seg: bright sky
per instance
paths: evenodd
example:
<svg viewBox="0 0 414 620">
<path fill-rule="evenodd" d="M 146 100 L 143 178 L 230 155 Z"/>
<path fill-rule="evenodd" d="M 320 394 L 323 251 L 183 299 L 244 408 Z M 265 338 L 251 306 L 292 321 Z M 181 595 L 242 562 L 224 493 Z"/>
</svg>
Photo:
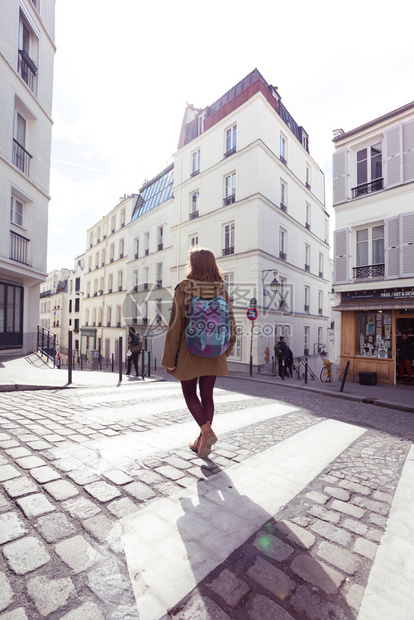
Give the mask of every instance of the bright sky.
<svg viewBox="0 0 414 620">
<path fill-rule="evenodd" d="M 326 175 L 326 208 L 333 216 L 331 170 L 333 129 L 341 128 L 347 131 L 414 100 L 412 68 L 414 59 L 411 10 L 406 0 L 349 0 L 345 2 L 330 0 L 255 0 L 212 0 L 202 3 L 186 0 L 57 0 L 52 151 L 49 221 L 48 270 L 73 267 L 73 259 L 86 249 L 86 230 L 112 209 L 124 194 L 137 193 L 144 180 L 152 178 L 170 162 L 177 145 L 186 102 L 201 108 L 212 103 L 256 67 L 268 82 L 278 87 L 283 102 L 296 121 L 310 134 L 310 153 Z"/>
</svg>

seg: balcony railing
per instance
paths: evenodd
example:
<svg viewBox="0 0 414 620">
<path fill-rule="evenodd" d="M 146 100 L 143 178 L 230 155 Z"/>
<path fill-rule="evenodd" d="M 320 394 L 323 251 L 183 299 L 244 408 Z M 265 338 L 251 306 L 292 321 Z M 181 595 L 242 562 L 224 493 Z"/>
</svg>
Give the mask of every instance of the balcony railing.
<svg viewBox="0 0 414 620">
<path fill-rule="evenodd" d="M 364 195 L 382 190 L 384 186 L 384 178 L 380 178 L 373 181 L 361 184 L 353 188 L 352 189 L 352 198 L 357 198 Z"/>
<path fill-rule="evenodd" d="M 33 61 L 30 57 L 25 50 L 19 50 L 18 71 L 22 78 L 29 87 L 31 91 L 35 93 L 36 89 L 36 82 L 37 68 Z"/>
<path fill-rule="evenodd" d="M 10 259 L 14 260 L 21 263 L 28 265 L 28 249 L 29 239 L 10 230 Z"/>
<path fill-rule="evenodd" d="M 234 254 L 234 246 L 232 246 L 230 247 L 224 248 L 222 251 L 222 255 L 225 256 Z"/>
<path fill-rule="evenodd" d="M 280 159 L 283 164 L 287 165 L 287 160 L 281 155 L 280 154 Z"/>
<path fill-rule="evenodd" d="M 280 209 L 285 212 L 287 211 L 287 209 L 286 205 L 281 202 L 280 205 Z"/>
<path fill-rule="evenodd" d="M 192 212 L 191 211 L 189 218 L 190 220 L 195 219 L 199 217 L 199 211 L 197 210 Z"/>
<path fill-rule="evenodd" d="M 159 242 L 157 245 L 157 250 L 159 251 L 163 250 L 163 242 Z"/>
<path fill-rule="evenodd" d="M 310 310 L 310 306 L 306 304 L 304 306 L 304 312 L 309 312 Z"/>
<path fill-rule="evenodd" d="M 224 205 L 228 205 L 234 203 L 235 201 L 235 194 L 233 194 L 228 196 L 223 199 L 223 203 Z"/>
<path fill-rule="evenodd" d="M 356 280 L 360 278 L 363 279 L 379 277 L 383 277 L 385 273 L 385 264 L 377 264 L 373 265 L 354 267 L 353 270 L 353 276 Z"/>
<path fill-rule="evenodd" d="M 310 272 L 310 265 L 306 264 L 305 265 L 305 270 L 306 272 Z"/>
<path fill-rule="evenodd" d="M 13 156 L 12 154 L 13 164 L 15 165 L 27 176 L 29 176 L 30 166 L 30 160 L 32 159 L 32 155 L 15 139 L 13 137 Z"/>
<path fill-rule="evenodd" d="M 236 153 L 236 147 L 234 147 L 223 154 L 225 158 L 230 156 Z"/>
<path fill-rule="evenodd" d="M 199 169 L 192 171 L 192 172 L 190 176 L 193 177 L 199 174 L 200 173 L 200 169 Z"/>
<path fill-rule="evenodd" d="M 287 257 L 286 253 L 281 251 L 279 253 L 279 257 L 281 260 L 286 261 Z"/>
</svg>

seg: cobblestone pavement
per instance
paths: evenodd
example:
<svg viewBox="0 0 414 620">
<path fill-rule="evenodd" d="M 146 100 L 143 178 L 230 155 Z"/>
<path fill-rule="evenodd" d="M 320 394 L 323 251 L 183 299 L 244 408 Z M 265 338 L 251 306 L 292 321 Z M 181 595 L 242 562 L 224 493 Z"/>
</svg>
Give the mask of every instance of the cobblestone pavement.
<svg viewBox="0 0 414 620">
<path fill-rule="evenodd" d="M 188 436 L 167 450 L 162 440 L 149 456 L 127 456 L 115 465 L 106 459 L 102 447 L 126 440 L 140 446 L 140 437 L 155 436 L 169 426 L 173 430 L 191 421 L 177 383 L 172 381 L 115 389 L 3 393 L 0 402 L 0 620 L 19 620 L 39 618 L 77 620 L 150 618 L 136 604 L 123 548 L 121 519 L 207 479 L 238 464 L 246 463 L 264 451 L 330 419 L 361 428 L 361 435 L 334 459 L 306 487 L 240 545 L 165 614 L 162 619 L 324 620 L 357 618 L 371 569 L 387 526 L 387 520 L 406 459 L 414 439 L 413 414 L 315 395 L 298 390 L 223 378 L 217 381 L 216 419 L 225 420 L 246 414 L 249 421 L 222 434 L 210 459 L 201 460 L 186 447 Z M 263 415 L 268 405 L 287 408 L 283 415 Z M 393 618 L 412 618 L 403 612 Z"/>
</svg>

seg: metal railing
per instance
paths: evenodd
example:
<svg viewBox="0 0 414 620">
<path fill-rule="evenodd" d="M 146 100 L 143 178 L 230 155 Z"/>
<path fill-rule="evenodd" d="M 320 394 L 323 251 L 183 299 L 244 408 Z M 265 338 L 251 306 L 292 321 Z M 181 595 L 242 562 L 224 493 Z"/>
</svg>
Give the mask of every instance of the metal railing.
<svg viewBox="0 0 414 620">
<path fill-rule="evenodd" d="M 35 64 L 25 50 L 19 50 L 18 71 L 22 78 L 28 86 L 32 92 L 36 93 L 37 79 L 36 81 L 37 72 L 37 68 Z"/>
<path fill-rule="evenodd" d="M 384 276 L 385 272 L 385 264 L 378 264 L 365 266 L 353 267 L 353 277 L 357 279 L 360 278 L 368 278 L 379 277 Z"/>
<path fill-rule="evenodd" d="M 12 158 L 13 164 L 17 166 L 26 176 L 29 176 L 30 166 L 30 160 L 32 159 L 32 155 L 13 137 L 13 149 Z"/>
<path fill-rule="evenodd" d="M 14 260 L 21 263 L 28 265 L 28 245 L 30 241 L 29 239 L 13 231 L 10 231 L 10 259 Z"/>
<path fill-rule="evenodd" d="M 370 182 L 364 183 L 352 188 L 352 198 L 357 198 L 357 197 L 382 190 L 384 186 L 384 178 L 380 178 Z"/>
<path fill-rule="evenodd" d="M 37 351 L 48 358 L 53 364 L 55 367 L 56 359 L 56 336 L 57 335 L 45 328 L 38 326 L 37 329 Z"/>
</svg>

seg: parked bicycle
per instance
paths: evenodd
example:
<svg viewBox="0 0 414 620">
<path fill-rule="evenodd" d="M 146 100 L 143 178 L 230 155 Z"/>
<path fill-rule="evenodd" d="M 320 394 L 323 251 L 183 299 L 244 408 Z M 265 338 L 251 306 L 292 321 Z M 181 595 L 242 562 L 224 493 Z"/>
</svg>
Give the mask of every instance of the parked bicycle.
<svg viewBox="0 0 414 620">
<path fill-rule="evenodd" d="M 332 380 L 331 370 L 332 368 L 332 364 L 326 356 L 323 360 L 323 366 L 321 370 L 320 377 L 320 381 L 323 382 L 331 382 Z"/>
</svg>

